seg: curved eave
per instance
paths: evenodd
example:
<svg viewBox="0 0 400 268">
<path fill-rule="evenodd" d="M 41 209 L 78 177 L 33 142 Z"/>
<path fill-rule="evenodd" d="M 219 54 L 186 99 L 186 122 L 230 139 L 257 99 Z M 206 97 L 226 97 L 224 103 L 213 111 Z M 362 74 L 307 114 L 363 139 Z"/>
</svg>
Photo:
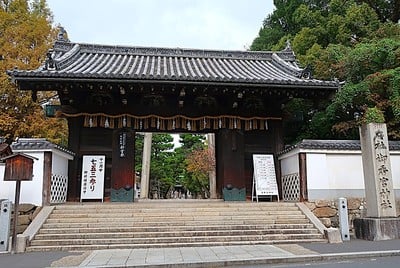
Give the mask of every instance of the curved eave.
<svg viewBox="0 0 400 268">
<path fill-rule="evenodd" d="M 321 88 L 333 90 L 337 90 L 339 86 L 336 82 L 316 80 L 315 79 L 305 80 L 289 80 L 267 79 L 260 80 L 240 79 L 213 79 L 213 80 L 201 78 L 197 79 L 182 79 L 182 77 L 171 77 L 167 79 L 163 79 L 158 77 L 149 77 L 143 76 L 127 77 L 123 75 L 119 76 L 111 76 L 94 74 L 82 75 L 65 74 L 61 76 L 56 73 L 53 74 L 32 72 L 9 73 L 12 78 L 18 85 L 22 82 L 36 83 L 51 82 L 55 82 L 72 83 L 76 82 L 95 83 L 107 82 L 116 83 L 155 83 L 178 84 L 228 85 L 235 86 L 235 85 L 257 87 L 288 87 L 311 88 Z"/>
</svg>

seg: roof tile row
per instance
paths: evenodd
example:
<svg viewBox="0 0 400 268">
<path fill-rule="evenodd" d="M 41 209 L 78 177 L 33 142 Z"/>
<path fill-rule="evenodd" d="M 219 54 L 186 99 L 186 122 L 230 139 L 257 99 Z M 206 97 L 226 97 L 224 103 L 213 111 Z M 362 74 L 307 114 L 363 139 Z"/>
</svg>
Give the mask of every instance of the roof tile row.
<svg viewBox="0 0 400 268">
<path fill-rule="evenodd" d="M 313 79 L 305 79 L 301 77 L 302 69 L 297 66 L 293 52 L 287 50 L 279 52 L 217 51 L 157 48 L 125 47 L 103 46 L 99 45 L 77 44 L 66 42 L 56 42 L 49 60 L 54 61 L 54 68 L 49 68 L 50 64 L 45 64 L 39 69 L 32 71 L 23 71 L 15 70 L 8 73 L 14 77 L 73 78 L 103 78 L 135 80 L 158 80 L 163 81 L 168 80 L 216 82 L 266 84 L 281 84 L 332 87 L 338 87 L 337 81 L 325 81 Z"/>
</svg>

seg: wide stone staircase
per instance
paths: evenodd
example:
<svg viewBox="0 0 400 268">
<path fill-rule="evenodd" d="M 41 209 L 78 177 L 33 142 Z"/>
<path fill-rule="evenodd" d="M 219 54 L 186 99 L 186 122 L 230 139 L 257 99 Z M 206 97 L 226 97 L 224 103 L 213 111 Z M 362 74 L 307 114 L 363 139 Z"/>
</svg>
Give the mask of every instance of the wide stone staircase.
<svg viewBox="0 0 400 268">
<path fill-rule="evenodd" d="M 147 202 L 125 203 L 89 203 L 58 205 L 54 209 L 28 247 L 26 251 L 82 250 L 128 248 L 175 247 L 258 244 L 265 244 L 311 242 L 326 242 L 323 236 L 302 213 L 294 203 L 255 202 L 181 201 L 149 201 Z"/>
</svg>

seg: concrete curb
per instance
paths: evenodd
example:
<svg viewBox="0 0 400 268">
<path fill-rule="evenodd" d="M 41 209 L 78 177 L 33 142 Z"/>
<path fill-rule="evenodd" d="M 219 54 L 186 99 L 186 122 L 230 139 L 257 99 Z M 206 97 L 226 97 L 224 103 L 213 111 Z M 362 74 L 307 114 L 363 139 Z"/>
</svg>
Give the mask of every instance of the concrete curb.
<svg viewBox="0 0 400 268">
<path fill-rule="evenodd" d="M 326 228 L 321 222 L 311 211 L 304 203 L 298 203 L 300 202 L 296 203 L 297 206 L 302 212 L 310 221 L 325 237 L 328 241 L 330 243 L 343 243 L 340 232 L 337 228 Z"/>
<path fill-rule="evenodd" d="M 325 232 L 327 229 L 320 221 L 310 210 L 304 203 L 297 202 L 296 205 L 302 212 L 311 222 L 319 231 L 321 234 L 325 234 Z"/>
<path fill-rule="evenodd" d="M 33 238 L 42 226 L 54 209 L 56 207 L 52 206 L 44 206 L 31 223 L 23 233 L 23 235 L 28 237 L 30 242 Z"/>
</svg>

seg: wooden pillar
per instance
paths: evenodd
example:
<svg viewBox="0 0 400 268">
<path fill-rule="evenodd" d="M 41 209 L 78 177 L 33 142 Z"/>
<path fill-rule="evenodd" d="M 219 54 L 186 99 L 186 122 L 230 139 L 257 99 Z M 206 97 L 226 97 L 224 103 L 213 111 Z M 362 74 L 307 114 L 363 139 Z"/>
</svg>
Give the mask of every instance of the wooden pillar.
<svg viewBox="0 0 400 268">
<path fill-rule="evenodd" d="M 224 129 L 216 132 L 216 152 L 217 174 L 217 193 L 222 196 L 222 189 L 226 186 L 230 184 L 235 188 L 245 188 L 244 163 L 244 136 L 242 132 L 238 130 L 232 130 Z"/>
<path fill-rule="evenodd" d="M 270 124 L 269 124 L 273 133 L 273 142 L 274 146 L 273 147 L 274 151 L 274 155 L 276 166 L 276 175 L 278 188 L 279 196 L 283 198 L 282 180 L 280 163 L 277 158 L 277 153 L 281 152 L 284 148 L 283 133 L 283 126 L 282 121 L 278 120 L 272 120 Z"/>
<path fill-rule="evenodd" d="M 133 202 L 134 200 L 135 181 L 134 162 L 134 152 L 135 136 L 133 131 L 125 129 L 113 130 L 112 157 L 111 184 L 111 201 L 120 202 Z"/>
<path fill-rule="evenodd" d="M 42 201 L 42 205 L 48 205 L 50 204 L 51 194 L 51 189 L 52 169 L 52 153 L 50 152 L 44 152 L 44 158 L 43 177 L 43 182 Z"/>
<path fill-rule="evenodd" d="M 75 153 L 74 159 L 69 163 L 68 170 L 68 187 L 67 200 L 72 201 L 80 201 L 80 175 L 81 177 L 80 170 L 80 163 L 81 159 L 80 146 L 81 128 L 83 124 L 83 118 L 77 117 L 75 118 L 68 118 L 68 129 L 69 129 L 68 148 L 69 150 Z"/>
<path fill-rule="evenodd" d="M 306 166 L 307 168 L 306 159 L 306 153 L 300 153 L 299 156 L 299 170 L 300 190 L 300 200 L 301 202 L 306 201 L 308 201 L 308 197 L 307 178 L 307 171 Z"/>
</svg>

